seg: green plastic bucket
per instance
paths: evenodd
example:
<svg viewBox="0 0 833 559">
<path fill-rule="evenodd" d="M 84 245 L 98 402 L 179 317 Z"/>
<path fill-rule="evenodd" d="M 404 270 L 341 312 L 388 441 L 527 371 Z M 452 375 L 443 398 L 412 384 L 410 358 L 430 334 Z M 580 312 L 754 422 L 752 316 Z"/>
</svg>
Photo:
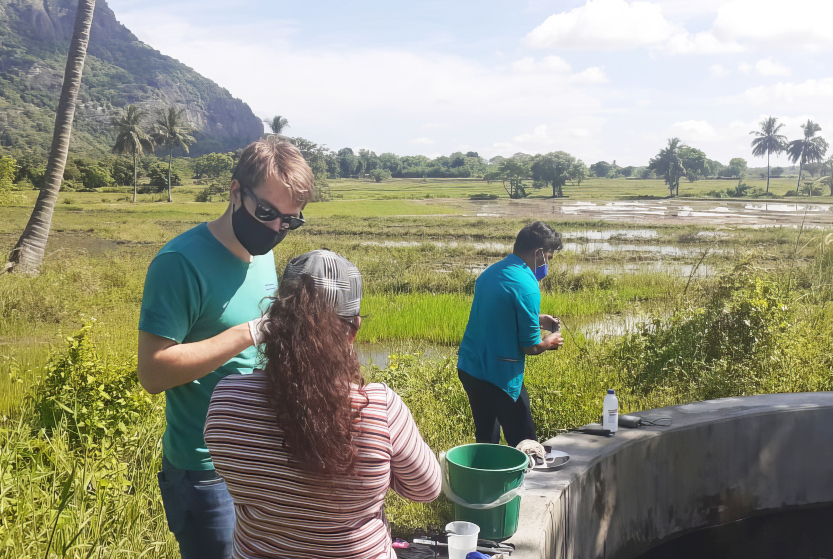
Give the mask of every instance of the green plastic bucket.
<svg viewBox="0 0 833 559">
<path fill-rule="evenodd" d="M 518 495 L 504 503 L 490 508 L 474 508 L 463 505 L 457 501 L 461 501 L 474 505 L 484 505 L 494 503 L 514 490 L 518 491 L 523 482 L 529 463 L 528 455 L 510 446 L 490 444 L 469 444 L 450 449 L 445 456 L 448 479 L 448 488 L 453 495 L 448 495 L 454 503 L 454 519 L 476 523 L 480 528 L 480 538 L 498 540 L 508 538 L 517 531 L 521 496 Z"/>
</svg>

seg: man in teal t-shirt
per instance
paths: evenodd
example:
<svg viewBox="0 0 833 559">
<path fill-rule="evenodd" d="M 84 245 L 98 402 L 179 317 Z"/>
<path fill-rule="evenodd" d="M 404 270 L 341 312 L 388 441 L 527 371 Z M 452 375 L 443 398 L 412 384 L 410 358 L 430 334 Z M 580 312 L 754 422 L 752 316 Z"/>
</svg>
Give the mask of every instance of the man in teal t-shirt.
<svg viewBox="0 0 833 559">
<path fill-rule="evenodd" d="M 261 341 L 260 320 L 278 285 L 272 250 L 289 232 L 305 223 L 301 211 L 313 193 L 313 175 L 299 151 L 290 144 L 271 139 L 254 142 L 242 152 L 231 181 L 229 206 L 223 216 L 182 233 L 163 247 L 150 264 L 146 278 L 139 323 L 138 376 L 144 388 L 152 393 L 165 392 L 167 426 L 163 438 L 163 465 L 158 480 L 168 523 L 177 540 L 183 559 L 224 559 L 231 557 L 235 519 L 233 502 L 223 480 L 216 472 L 202 435 L 212 390 L 228 374 L 251 373 L 257 362 L 257 346 Z"/>
<path fill-rule="evenodd" d="M 541 294 L 538 282 L 546 276 L 548 263 L 562 246 L 560 235 L 545 223 L 538 221 L 523 228 L 517 236 L 512 254 L 486 269 L 476 281 L 474 298 L 468 323 L 459 350 L 458 375 L 468 395 L 474 421 L 476 442 L 499 444 L 501 426 L 508 444 L 514 446 L 526 439 L 536 440 L 536 434 L 523 378 L 526 355 L 537 355 L 547 350 L 558 349 L 563 343 L 556 318 L 540 313 Z M 542 339 L 540 332 L 541 327 L 552 332 Z"/>
</svg>

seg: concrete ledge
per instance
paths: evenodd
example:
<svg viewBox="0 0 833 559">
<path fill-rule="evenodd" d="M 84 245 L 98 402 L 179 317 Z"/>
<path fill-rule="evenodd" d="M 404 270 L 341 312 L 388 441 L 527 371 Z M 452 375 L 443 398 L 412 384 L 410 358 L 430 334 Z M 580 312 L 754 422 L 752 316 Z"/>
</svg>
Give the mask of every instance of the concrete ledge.
<svg viewBox="0 0 833 559">
<path fill-rule="evenodd" d="M 518 559 L 634 559 L 667 539 L 698 529 L 785 508 L 833 503 L 833 392 L 763 395 L 714 400 L 633 413 L 644 418 L 671 417 L 671 427 L 621 428 L 613 438 L 574 433 L 561 435 L 546 443 L 571 455 L 568 466 L 557 472 L 531 472 L 526 479 L 526 491 L 521 504 L 519 530 L 510 540 L 518 549 L 512 556 Z"/>
</svg>

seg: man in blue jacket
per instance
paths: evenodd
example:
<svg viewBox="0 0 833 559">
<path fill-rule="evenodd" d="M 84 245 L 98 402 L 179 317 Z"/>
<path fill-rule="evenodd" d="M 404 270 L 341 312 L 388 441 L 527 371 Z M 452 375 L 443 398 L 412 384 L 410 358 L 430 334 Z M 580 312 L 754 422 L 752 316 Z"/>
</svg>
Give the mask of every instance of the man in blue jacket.
<svg viewBox="0 0 833 559">
<path fill-rule="evenodd" d="M 547 274 L 548 264 L 556 251 L 562 248 L 561 235 L 539 220 L 521 229 L 517 237 L 512 254 L 486 269 L 476 281 L 474 298 L 468 323 L 459 350 L 458 375 L 468 396 L 475 425 L 476 442 L 499 444 L 501 426 L 508 444 L 515 447 L 523 440 L 537 440 L 527 392 L 523 383 L 525 356 L 541 354 L 545 351 L 558 349 L 563 343 L 557 318 L 540 313 L 541 297 L 539 283 Z M 542 339 L 541 328 L 552 332 Z"/>
</svg>

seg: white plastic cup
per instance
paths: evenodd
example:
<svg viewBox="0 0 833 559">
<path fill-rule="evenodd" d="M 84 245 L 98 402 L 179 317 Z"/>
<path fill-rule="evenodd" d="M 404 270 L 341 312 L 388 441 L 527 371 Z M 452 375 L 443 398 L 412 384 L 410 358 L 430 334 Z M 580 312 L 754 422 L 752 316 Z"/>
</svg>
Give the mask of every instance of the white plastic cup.
<svg viewBox="0 0 833 559">
<path fill-rule="evenodd" d="M 476 551 L 478 537 L 480 529 L 476 524 L 464 521 L 455 521 L 447 524 L 445 529 L 448 533 L 448 537 L 449 559 L 465 559 L 468 553 Z"/>
</svg>

